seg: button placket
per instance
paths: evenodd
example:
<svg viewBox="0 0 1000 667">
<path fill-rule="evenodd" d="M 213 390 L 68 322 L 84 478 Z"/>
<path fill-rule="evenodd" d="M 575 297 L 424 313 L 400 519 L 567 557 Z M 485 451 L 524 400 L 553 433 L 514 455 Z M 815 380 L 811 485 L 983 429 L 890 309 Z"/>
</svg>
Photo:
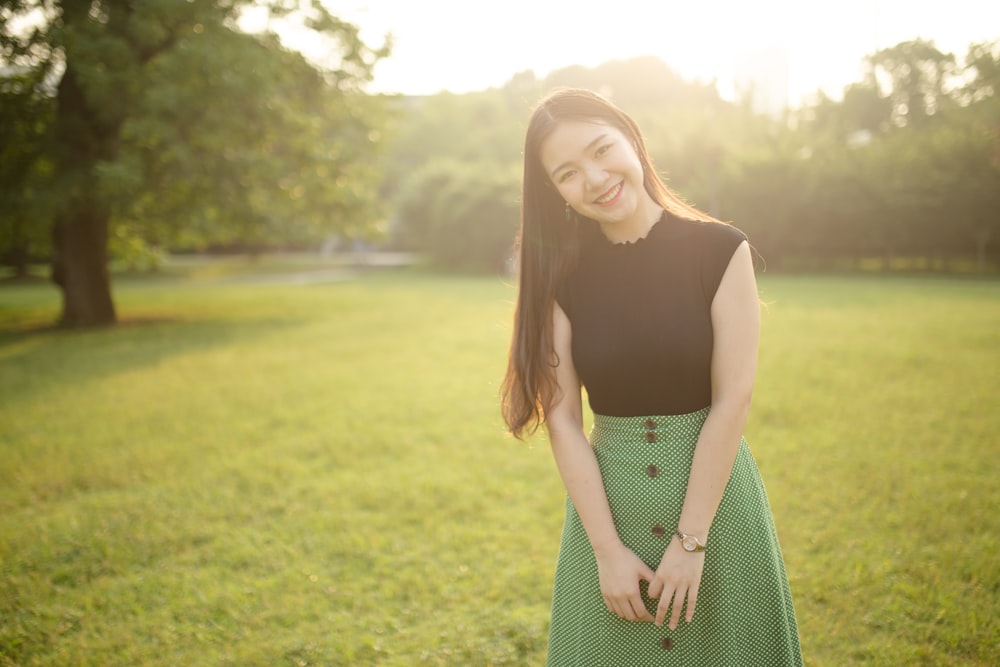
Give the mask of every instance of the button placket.
<svg viewBox="0 0 1000 667">
<path fill-rule="evenodd" d="M 643 424 L 646 429 L 645 440 L 648 444 L 657 442 L 658 438 L 656 431 L 657 422 L 652 419 L 646 419 Z M 659 524 L 654 524 L 651 528 L 651 532 L 654 537 L 661 538 L 667 533 L 664 527 Z M 650 463 L 646 469 L 646 473 L 649 478 L 655 478 L 659 476 L 660 470 L 656 464 Z"/>
</svg>

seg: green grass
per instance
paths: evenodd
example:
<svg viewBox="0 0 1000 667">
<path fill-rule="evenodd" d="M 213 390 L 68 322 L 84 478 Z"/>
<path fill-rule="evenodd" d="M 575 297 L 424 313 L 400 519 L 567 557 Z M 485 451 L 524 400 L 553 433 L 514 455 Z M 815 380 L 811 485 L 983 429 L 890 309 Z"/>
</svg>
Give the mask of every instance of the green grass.
<svg viewBox="0 0 1000 667">
<path fill-rule="evenodd" d="M 562 488 L 542 436 L 525 445 L 504 436 L 495 401 L 503 367 L 514 290 L 499 279 L 440 278 L 403 271 L 308 285 L 179 279 L 120 281 L 115 295 L 125 324 L 112 330 L 69 333 L 37 329 L 55 318 L 58 295 L 45 284 L 0 288 L 0 666 L 27 665 L 537 665 L 544 657 L 552 576 L 562 519 Z M 794 595 L 808 665 L 994 665 L 1000 663 L 1000 522 L 998 372 L 1000 368 L 1000 283 L 939 279 L 767 277 L 760 373 L 747 435 L 769 490 Z"/>
</svg>

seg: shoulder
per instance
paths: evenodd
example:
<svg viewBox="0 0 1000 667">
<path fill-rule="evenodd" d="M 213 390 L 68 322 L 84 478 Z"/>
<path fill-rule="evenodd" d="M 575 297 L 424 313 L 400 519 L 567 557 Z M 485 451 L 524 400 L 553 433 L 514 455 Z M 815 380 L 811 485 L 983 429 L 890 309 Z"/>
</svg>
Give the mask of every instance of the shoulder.
<svg viewBox="0 0 1000 667">
<path fill-rule="evenodd" d="M 671 222 L 679 235 L 687 240 L 700 246 L 711 248 L 729 249 L 730 252 L 734 251 L 742 242 L 747 240 L 747 236 L 743 231 L 728 223 L 690 220 L 674 217 Z"/>
<path fill-rule="evenodd" d="M 678 246 L 682 247 L 686 257 L 694 266 L 698 274 L 703 296 L 707 303 L 711 303 L 729 264 L 740 245 L 749 239 L 743 231 L 726 223 L 688 220 L 675 218 L 673 223 L 677 233 L 675 237 Z"/>
</svg>

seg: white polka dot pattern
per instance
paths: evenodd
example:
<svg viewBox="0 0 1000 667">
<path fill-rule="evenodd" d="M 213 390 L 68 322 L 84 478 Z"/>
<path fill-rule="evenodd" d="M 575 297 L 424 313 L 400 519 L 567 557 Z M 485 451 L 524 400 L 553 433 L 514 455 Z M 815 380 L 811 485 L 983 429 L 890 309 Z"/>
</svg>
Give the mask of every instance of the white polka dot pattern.
<svg viewBox="0 0 1000 667">
<path fill-rule="evenodd" d="M 676 630 L 622 619 L 608 611 L 601 596 L 595 557 L 580 520 L 569 498 L 555 578 L 547 666 L 552 667 L 784 667 L 802 665 L 796 622 L 790 591 L 767 497 L 754 460 L 746 442 L 742 440 L 729 482 L 711 528 L 695 617 L 689 625 L 682 620 Z M 708 408 L 685 415 L 641 417 L 610 417 L 596 414 L 591 437 L 618 533 L 625 544 L 655 570 L 675 531 L 684 498 L 696 441 L 708 412 Z M 656 601 L 649 599 L 643 582 L 643 596 L 651 613 L 655 613 Z"/>
</svg>

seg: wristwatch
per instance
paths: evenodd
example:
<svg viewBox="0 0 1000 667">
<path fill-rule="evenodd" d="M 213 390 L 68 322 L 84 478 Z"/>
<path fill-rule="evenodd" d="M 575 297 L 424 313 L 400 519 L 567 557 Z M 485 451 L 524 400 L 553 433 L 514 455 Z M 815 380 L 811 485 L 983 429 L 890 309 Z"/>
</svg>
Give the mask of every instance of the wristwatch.
<svg viewBox="0 0 1000 667">
<path fill-rule="evenodd" d="M 676 534 L 680 540 L 683 549 L 689 552 L 700 552 L 705 551 L 706 545 L 699 540 L 696 536 L 685 534 L 677 528 Z"/>
</svg>

